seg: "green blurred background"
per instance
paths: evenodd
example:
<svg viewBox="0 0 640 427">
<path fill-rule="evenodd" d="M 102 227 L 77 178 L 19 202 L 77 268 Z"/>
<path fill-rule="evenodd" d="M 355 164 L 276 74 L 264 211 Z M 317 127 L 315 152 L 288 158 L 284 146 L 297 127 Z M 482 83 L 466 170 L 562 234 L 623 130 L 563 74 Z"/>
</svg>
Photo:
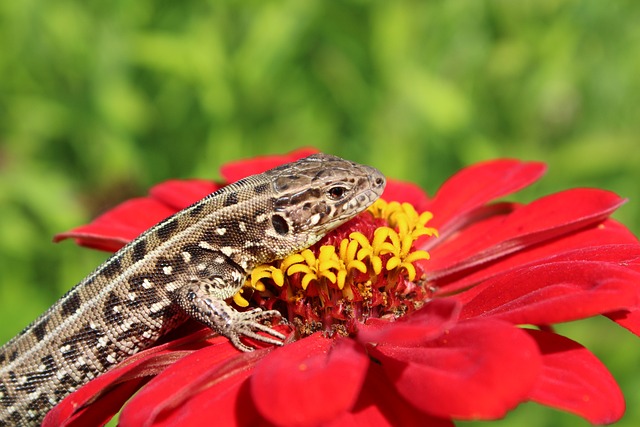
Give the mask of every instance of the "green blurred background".
<svg viewBox="0 0 640 427">
<path fill-rule="evenodd" d="M 119 201 L 144 193 L 152 184 L 173 177 L 217 178 L 222 163 L 260 154 L 283 153 L 305 145 L 375 166 L 391 177 L 417 182 L 432 193 L 447 176 L 475 161 L 504 156 L 546 161 L 550 169 L 543 181 L 517 196 L 522 201 L 573 186 L 594 186 L 610 189 L 632 200 L 615 215 L 637 233 L 640 229 L 640 105 L 640 3 L 635 1 L 389 1 L 255 0 L 123 1 L 26 0 L 0 2 L 0 343 L 10 338 L 107 256 L 66 243 L 53 246 L 51 236 L 85 222 Z M 600 318 L 561 326 L 561 330 L 589 347 L 611 369 L 626 393 L 629 409 L 619 426 L 640 426 L 640 351 L 636 338 Z M 497 424 L 501 426 L 588 426 L 577 417 L 528 403 Z"/>
</svg>

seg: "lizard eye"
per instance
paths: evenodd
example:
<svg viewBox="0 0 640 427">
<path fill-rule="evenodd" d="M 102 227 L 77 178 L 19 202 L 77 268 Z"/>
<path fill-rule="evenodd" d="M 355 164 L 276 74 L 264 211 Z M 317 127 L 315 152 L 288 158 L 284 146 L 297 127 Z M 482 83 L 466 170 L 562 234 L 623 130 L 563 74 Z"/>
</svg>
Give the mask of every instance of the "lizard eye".
<svg viewBox="0 0 640 427">
<path fill-rule="evenodd" d="M 344 197 L 347 192 L 347 188 L 343 186 L 334 186 L 328 190 L 328 197 L 335 201 L 339 200 Z"/>
</svg>

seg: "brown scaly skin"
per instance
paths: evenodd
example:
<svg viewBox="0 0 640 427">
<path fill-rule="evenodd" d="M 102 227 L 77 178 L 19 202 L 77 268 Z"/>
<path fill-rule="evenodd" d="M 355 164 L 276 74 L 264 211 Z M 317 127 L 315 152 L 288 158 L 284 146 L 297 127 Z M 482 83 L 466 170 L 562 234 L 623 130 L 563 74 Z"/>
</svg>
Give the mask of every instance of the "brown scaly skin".
<svg viewBox="0 0 640 427">
<path fill-rule="evenodd" d="M 310 246 L 331 230 L 363 211 L 381 195 L 386 180 L 378 170 L 325 154 L 315 154 L 308 157 L 244 179 L 221 189 L 148 230 L 115 254 L 72 289 L 21 333 L 0 348 L 0 426 L 18 425 L 23 426 L 39 425 L 47 411 L 70 393 L 129 356 L 154 344 L 158 338 L 191 316 L 227 338 L 241 351 L 253 350 L 240 340 L 243 336 L 282 346 L 283 335 L 259 322 L 280 315 L 277 311 L 253 310 L 240 313 L 224 302 L 241 288 L 248 273 L 257 265 L 279 259 Z"/>
</svg>

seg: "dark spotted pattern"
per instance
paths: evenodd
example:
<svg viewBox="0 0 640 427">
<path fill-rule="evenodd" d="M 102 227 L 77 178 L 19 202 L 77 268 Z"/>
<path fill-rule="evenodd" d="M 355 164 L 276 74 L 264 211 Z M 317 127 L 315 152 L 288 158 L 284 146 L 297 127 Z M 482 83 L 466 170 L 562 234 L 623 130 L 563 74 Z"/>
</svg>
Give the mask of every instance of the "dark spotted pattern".
<svg viewBox="0 0 640 427">
<path fill-rule="evenodd" d="M 62 301 L 61 308 L 61 313 L 63 317 L 68 317 L 74 314 L 79 310 L 82 303 L 80 295 L 76 292 L 71 292 L 66 299 Z"/>
<path fill-rule="evenodd" d="M 105 277 L 109 279 L 121 274 L 122 268 L 122 258 L 114 258 L 110 260 L 102 272 Z"/>
<path fill-rule="evenodd" d="M 164 222 L 160 224 L 160 225 L 156 232 L 159 239 L 162 240 L 168 240 L 176 231 L 178 227 L 179 223 L 177 218 L 173 217 Z"/>
<path fill-rule="evenodd" d="M 87 346 L 92 347 L 97 345 L 100 337 L 104 336 L 104 332 L 90 324 L 85 324 L 76 335 L 74 338 L 74 341 L 79 342 L 83 342 L 87 344 Z"/>
<path fill-rule="evenodd" d="M 15 403 L 16 399 L 15 395 L 11 395 L 8 388 L 2 383 L 0 383 L 0 405 L 4 406 L 5 407 L 9 407 Z"/>
<path fill-rule="evenodd" d="M 116 341 L 121 342 L 126 341 L 133 337 L 140 337 L 144 332 L 150 330 L 149 326 L 138 322 L 139 323 L 133 323 L 127 330 L 122 332 L 116 337 Z"/>
<path fill-rule="evenodd" d="M 205 205 L 201 203 L 202 204 L 198 204 L 192 207 L 188 214 L 192 217 L 197 217 L 201 214 L 205 207 Z"/>
<path fill-rule="evenodd" d="M 46 330 L 46 322 L 42 321 L 34 326 L 31 330 L 35 337 L 38 341 L 42 340 L 45 336 L 47 331 Z"/>
<path fill-rule="evenodd" d="M 77 380 L 75 380 L 72 376 L 68 374 L 64 374 L 59 380 L 59 386 L 54 390 L 54 394 L 56 398 L 60 399 L 80 385 Z"/>
<path fill-rule="evenodd" d="M 126 299 L 124 297 L 125 306 L 131 309 L 136 309 L 147 306 L 152 301 L 156 301 L 158 298 L 158 289 L 151 285 L 154 276 L 150 274 L 143 274 L 131 278 L 129 281 L 129 294 Z"/>
<path fill-rule="evenodd" d="M 147 252 L 146 246 L 147 246 L 146 240 L 142 239 L 137 241 L 132 246 L 131 257 L 132 263 L 136 263 L 143 260 Z"/>
<path fill-rule="evenodd" d="M 238 203 L 239 199 L 238 200 L 238 195 L 236 192 L 232 192 L 227 195 L 224 200 L 224 206 L 227 207 L 232 206 Z"/>
<path fill-rule="evenodd" d="M 30 402 L 27 406 L 27 410 L 30 411 L 37 411 L 41 408 L 46 406 L 49 405 L 49 400 L 46 394 L 46 393 L 43 392 L 36 398 Z"/>
<path fill-rule="evenodd" d="M 77 343 L 75 337 L 62 343 L 61 349 L 61 354 L 67 362 L 72 362 L 76 360 L 79 354 L 78 344 Z"/>
<path fill-rule="evenodd" d="M 95 350 L 95 354 L 98 362 L 102 367 L 106 369 L 110 367 L 112 364 L 112 362 L 110 362 L 110 355 L 112 354 L 112 350 L 110 348 L 106 347 L 100 347 Z"/>
<path fill-rule="evenodd" d="M 27 393 L 35 393 L 40 385 L 55 374 L 56 368 L 56 363 L 52 355 L 49 355 L 42 358 L 40 362 L 40 366 L 37 372 L 30 373 L 25 376 L 26 381 L 16 386 L 16 391 L 21 391 Z"/>
<path fill-rule="evenodd" d="M 268 183 L 264 183 L 262 184 L 255 185 L 254 192 L 259 195 L 266 193 L 270 188 L 270 184 Z"/>
<path fill-rule="evenodd" d="M 103 317 L 111 319 L 115 324 L 121 324 L 124 320 L 124 316 L 122 308 L 124 304 L 123 299 L 115 291 L 111 291 L 108 296 L 103 307 Z"/>
</svg>

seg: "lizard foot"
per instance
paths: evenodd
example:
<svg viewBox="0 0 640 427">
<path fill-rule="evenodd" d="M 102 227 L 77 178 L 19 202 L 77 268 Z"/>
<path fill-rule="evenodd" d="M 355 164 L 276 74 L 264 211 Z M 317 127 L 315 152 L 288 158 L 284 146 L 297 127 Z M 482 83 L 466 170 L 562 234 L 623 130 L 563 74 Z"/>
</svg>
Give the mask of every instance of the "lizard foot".
<svg viewBox="0 0 640 427">
<path fill-rule="evenodd" d="M 261 323 L 262 320 L 271 319 L 276 317 L 282 320 L 280 312 L 273 310 L 264 311 L 259 308 L 243 312 L 235 311 L 234 317 L 232 316 L 224 333 L 236 348 L 246 352 L 255 350 L 254 348 L 243 343 L 240 338 L 243 336 L 248 337 L 261 342 L 282 346 L 286 336 L 272 328 Z M 260 331 L 271 336 L 258 333 Z"/>
<path fill-rule="evenodd" d="M 207 298 L 196 298 L 193 302 L 197 303 L 190 314 L 198 320 L 228 338 L 235 347 L 242 351 L 248 352 L 256 349 L 240 341 L 243 336 L 262 342 L 282 346 L 285 335 L 260 322 L 278 317 L 282 322 L 281 313 L 275 310 L 264 310 L 257 308 L 246 311 L 238 311 L 223 301 Z"/>
<path fill-rule="evenodd" d="M 225 300 L 216 298 L 209 293 L 210 284 L 206 282 L 199 282 L 190 284 L 179 289 L 176 294 L 176 302 L 189 316 L 206 325 L 218 333 L 227 337 L 235 347 L 244 352 L 248 352 L 256 349 L 240 341 L 243 336 L 257 341 L 282 346 L 285 335 L 262 323 L 262 321 L 279 317 L 282 321 L 280 312 L 273 310 L 264 310 L 257 308 L 246 311 L 239 311 L 227 304 Z"/>
</svg>

